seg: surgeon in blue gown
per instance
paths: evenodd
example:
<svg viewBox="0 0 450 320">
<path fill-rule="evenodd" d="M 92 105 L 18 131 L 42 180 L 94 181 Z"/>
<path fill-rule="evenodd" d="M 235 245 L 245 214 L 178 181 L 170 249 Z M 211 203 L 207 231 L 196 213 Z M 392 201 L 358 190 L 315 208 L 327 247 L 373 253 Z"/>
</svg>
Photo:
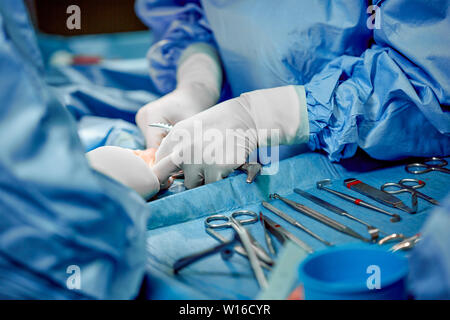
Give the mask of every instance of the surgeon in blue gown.
<svg viewBox="0 0 450 320">
<path fill-rule="evenodd" d="M 185 184 L 189 188 L 221 179 L 243 163 L 248 155 L 260 146 L 307 144 L 310 149 L 325 152 L 333 162 L 354 156 L 358 146 L 375 159 L 391 160 L 414 156 L 444 156 L 450 154 L 450 69 L 448 32 L 450 25 L 448 1 L 395 0 L 377 1 L 346 0 L 311 1 L 305 0 L 269 1 L 173 1 L 137 0 L 136 10 L 141 19 L 153 30 L 157 40 L 148 52 L 150 76 L 163 97 L 140 109 L 135 120 L 144 134 L 148 147 L 158 147 L 155 170 L 161 182 L 182 168 L 185 173 Z M 225 143 L 227 129 L 244 130 L 247 134 L 235 134 L 234 163 L 211 160 L 211 153 Z M 202 122 L 203 130 L 218 130 L 224 137 L 205 141 L 199 139 L 184 143 L 174 138 L 185 132 L 193 132 L 196 123 Z M 192 165 L 175 154 L 187 154 L 189 150 L 196 150 L 204 156 L 203 163 Z M 164 140 L 165 131 L 147 126 L 154 122 L 169 123 L 176 126 Z M 260 133 L 271 128 L 279 131 L 279 139 L 272 141 Z M 225 93 L 231 88 L 231 96 Z"/>
</svg>

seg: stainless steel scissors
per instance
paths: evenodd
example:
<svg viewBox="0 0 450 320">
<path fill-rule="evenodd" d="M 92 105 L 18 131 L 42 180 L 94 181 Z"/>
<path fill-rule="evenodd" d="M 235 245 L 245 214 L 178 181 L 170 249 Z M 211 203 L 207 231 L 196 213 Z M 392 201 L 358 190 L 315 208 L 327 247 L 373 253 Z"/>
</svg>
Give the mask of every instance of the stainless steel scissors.
<svg viewBox="0 0 450 320">
<path fill-rule="evenodd" d="M 208 229 L 217 229 L 232 228 L 238 235 L 247 255 L 256 278 L 261 288 L 267 288 L 267 280 L 262 270 L 258 257 L 271 260 L 270 256 L 263 249 L 243 226 L 247 224 L 256 223 L 258 220 L 258 215 L 254 212 L 247 210 L 241 210 L 233 213 L 229 216 L 221 215 L 213 215 L 206 218 L 205 223 L 205 227 Z M 251 218 L 243 219 L 239 219 L 239 217 L 243 217 L 248 216 Z M 224 221 L 221 223 L 212 223 L 215 221 Z"/>
<path fill-rule="evenodd" d="M 224 244 L 230 241 L 224 237 L 218 232 L 210 228 L 206 228 L 206 231 L 209 235 L 223 244 Z M 231 250 L 242 256 L 248 259 L 248 256 L 244 248 L 242 246 L 240 241 L 236 242 Z M 259 259 L 260 266 L 269 271 L 273 270 L 272 269 L 273 261 L 265 261 L 262 259 L 258 257 Z"/>
<path fill-rule="evenodd" d="M 436 171 L 443 172 L 448 174 L 450 173 L 450 169 L 444 168 L 444 167 L 448 165 L 448 162 L 444 159 L 437 157 L 433 157 L 424 160 L 421 162 L 416 163 L 408 164 L 405 168 L 408 173 L 417 174 L 421 174 L 426 173 L 432 171 Z M 415 168 L 419 168 L 420 169 L 415 169 Z"/>
<path fill-rule="evenodd" d="M 397 183 L 386 183 L 381 186 L 381 190 L 391 194 L 397 194 L 399 193 L 408 192 L 429 202 L 435 205 L 439 205 L 438 201 L 416 190 L 416 189 L 421 188 L 425 186 L 425 182 L 421 180 L 416 179 L 412 179 L 406 178 L 407 179 L 402 179 Z M 391 188 L 389 187 L 393 187 L 397 190 L 386 190 L 386 188 Z"/>
<path fill-rule="evenodd" d="M 224 242 L 224 237 L 220 236 L 214 229 L 224 229 L 232 227 L 230 219 L 233 218 L 241 224 L 239 225 L 245 225 L 249 224 L 256 223 L 259 219 L 256 213 L 252 211 L 246 210 L 240 210 L 233 213 L 229 216 L 221 215 L 213 215 L 206 218 L 205 223 L 206 232 L 214 238 L 219 241 Z M 274 261 L 258 242 L 256 241 L 250 233 L 248 233 L 253 248 L 258 258 L 270 266 L 274 265 Z M 244 248 L 238 246 L 238 251 L 243 251 L 246 256 Z M 221 223 L 212 223 L 215 221 L 224 221 Z"/>
</svg>

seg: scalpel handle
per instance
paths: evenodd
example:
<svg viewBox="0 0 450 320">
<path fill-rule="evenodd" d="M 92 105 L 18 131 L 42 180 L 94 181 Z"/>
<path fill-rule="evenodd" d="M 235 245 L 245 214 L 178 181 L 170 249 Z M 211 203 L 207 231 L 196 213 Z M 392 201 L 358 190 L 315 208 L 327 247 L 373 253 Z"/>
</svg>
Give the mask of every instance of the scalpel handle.
<svg viewBox="0 0 450 320">
<path fill-rule="evenodd" d="M 358 192 L 366 196 L 371 198 L 376 201 L 389 206 L 396 208 L 397 204 L 402 202 L 401 200 L 394 196 L 386 192 L 377 189 L 359 180 L 352 178 L 344 180 L 344 185 L 348 188 Z"/>
<path fill-rule="evenodd" d="M 393 214 L 387 211 L 370 204 L 358 198 L 353 197 L 344 193 L 322 186 L 319 188 L 337 196 L 343 199 L 353 203 L 357 205 L 388 215 L 392 217 L 391 222 L 397 222 L 401 220 L 400 216 L 396 214 Z"/>
</svg>

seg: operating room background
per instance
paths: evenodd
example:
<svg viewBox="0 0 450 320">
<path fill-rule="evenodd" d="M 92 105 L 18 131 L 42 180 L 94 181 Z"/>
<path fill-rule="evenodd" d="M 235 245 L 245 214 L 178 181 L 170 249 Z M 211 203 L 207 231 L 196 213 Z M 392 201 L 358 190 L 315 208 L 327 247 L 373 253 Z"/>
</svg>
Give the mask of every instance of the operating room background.
<svg viewBox="0 0 450 320">
<path fill-rule="evenodd" d="M 135 0 L 30 0 L 25 0 L 32 20 L 37 29 L 44 33 L 49 34 L 69 36 L 105 33 L 126 32 L 142 30 L 148 29 L 138 18 L 135 13 L 134 6 Z M 71 5 L 78 5 L 81 9 L 82 28 L 70 30 L 66 26 L 66 9 Z"/>
</svg>

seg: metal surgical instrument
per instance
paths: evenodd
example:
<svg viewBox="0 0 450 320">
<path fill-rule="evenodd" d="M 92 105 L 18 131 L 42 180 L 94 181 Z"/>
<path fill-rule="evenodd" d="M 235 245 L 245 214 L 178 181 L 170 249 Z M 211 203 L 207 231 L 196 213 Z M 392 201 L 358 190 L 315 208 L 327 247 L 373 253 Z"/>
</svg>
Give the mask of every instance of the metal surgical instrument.
<svg viewBox="0 0 450 320">
<path fill-rule="evenodd" d="M 237 169 L 243 171 L 247 174 L 246 183 L 251 183 L 255 180 L 256 176 L 260 174 L 262 170 L 262 166 L 260 163 L 256 162 L 246 162 Z M 168 131 L 170 131 L 173 127 L 172 125 L 165 123 L 152 123 L 147 126 L 159 128 Z M 179 174 L 176 176 L 181 178 L 184 176 Z"/>
<path fill-rule="evenodd" d="M 228 240 L 213 229 L 209 228 L 205 228 L 205 231 L 212 237 L 219 241 L 219 242 L 224 243 L 228 241 Z M 248 259 L 248 256 L 245 250 L 240 243 L 238 243 L 234 245 L 233 250 L 238 254 Z M 267 270 L 271 270 L 272 269 L 271 265 L 264 261 L 259 258 L 259 262 L 261 266 Z"/>
<path fill-rule="evenodd" d="M 397 214 L 393 214 L 383 209 L 377 207 L 360 199 L 354 197 L 338 191 L 325 187 L 325 185 L 331 184 L 331 180 L 330 179 L 326 179 L 316 183 L 317 188 L 323 190 L 324 190 L 337 196 L 345 200 L 360 206 L 379 212 L 390 216 L 391 217 L 390 221 L 394 223 L 400 221 L 401 217 Z"/>
<path fill-rule="evenodd" d="M 266 278 L 259 263 L 257 252 L 261 255 L 261 251 L 254 250 L 258 247 L 254 245 L 256 242 L 247 230 L 243 226 L 244 224 L 255 223 L 258 219 L 257 214 L 251 211 L 245 210 L 233 212 L 230 216 L 220 215 L 213 215 L 206 218 L 205 223 L 205 227 L 213 229 L 232 228 L 237 234 L 247 254 L 254 274 L 261 288 L 266 288 L 268 285 Z M 248 219 L 236 219 L 240 216 L 247 216 L 252 216 Z M 214 221 L 225 221 L 222 223 L 216 224 L 210 223 Z"/>
<path fill-rule="evenodd" d="M 330 203 L 302 190 L 295 187 L 294 192 L 319 205 L 339 215 L 344 216 L 348 218 L 366 226 L 373 242 L 375 240 L 379 237 L 379 229 L 354 216 L 350 214 L 346 211 Z"/>
<path fill-rule="evenodd" d="M 419 232 L 418 234 L 406 239 L 399 243 L 393 246 L 388 251 L 395 252 L 399 250 L 408 250 L 414 247 L 421 239 L 421 236 Z"/>
<path fill-rule="evenodd" d="M 388 235 L 378 241 L 378 244 L 381 245 L 382 245 L 386 243 L 394 240 L 401 239 L 401 240 L 405 239 L 405 236 L 403 234 L 399 233 L 395 233 Z"/>
<path fill-rule="evenodd" d="M 444 159 L 437 157 L 433 157 L 424 160 L 421 162 L 409 164 L 405 167 L 405 169 L 408 173 L 417 174 L 421 174 L 426 173 L 432 171 L 436 171 L 443 172 L 448 174 L 450 173 L 450 169 L 446 168 L 442 168 L 448 165 L 448 162 Z M 416 168 L 420 168 L 418 169 L 416 171 L 415 169 Z M 425 169 L 419 169 L 423 168 Z"/>
<path fill-rule="evenodd" d="M 271 233 L 282 243 L 283 243 L 288 239 L 290 240 L 309 253 L 311 253 L 314 251 L 311 247 L 278 224 L 269 218 L 265 216 L 260 212 L 260 219 L 262 222 Z"/>
<path fill-rule="evenodd" d="M 419 197 L 435 205 L 439 205 L 438 201 L 422 193 L 417 191 L 416 189 L 421 188 L 425 186 L 425 182 L 421 180 L 405 178 L 406 179 L 402 179 L 397 183 L 386 183 L 381 186 L 381 190 L 388 193 L 392 194 L 396 194 L 406 192 L 413 194 L 415 194 Z M 391 187 L 394 187 L 398 190 L 385 190 Z M 412 185 L 407 183 L 414 183 Z"/>
<path fill-rule="evenodd" d="M 308 216 L 336 230 L 343 233 L 356 238 L 365 242 L 369 242 L 369 240 L 365 238 L 350 228 L 312 209 L 308 207 L 296 202 L 280 196 L 276 192 L 275 194 L 268 196 L 281 200 L 299 212 Z"/>
<path fill-rule="evenodd" d="M 232 240 L 226 241 L 212 248 L 207 249 L 202 251 L 179 259 L 174 263 L 173 267 L 174 273 L 178 273 L 182 269 L 189 265 L 209 256 L 220 252 L 222 256 L 225 260 L 229 259 L 233 254 L 233 248 L 235 244 L 240 242 L 239 236 L 236 232 Z"/>
<path fill-rule="evenodd" d="M 229 217 L 224 215 L 214 215 L 210 216 L 205 219 L 205 227 L 208 233 L 211 235 L 213 234 L 207 230 L 233 228 L 230 220 L 232 218 L 236 220 L 241 226 L 258 222 L 258 217 L 256 213 L 252 211 L 246 210 L 240 210 L 232 213 Z M 270 265 L 274 265 L 274 261 L 258 242 L 254 239 L 250 232 L 247 232 L 250 239 L 250 243 L 258 258 L 263 261 Z M 251 217 L 246 219 L 239 219 L 239 217 L 243 217 L 245 216 Z M 215 221 L 223 221 L 220 223 L 212 223 Z M 214 236 L 216 239 L 218 238 Z"/>
<path fill-rule="evenodd" d="M 361 181 L 354 178 L 351 178 L 344 180 L 344 184 L 347 188 L 351 189 L 371 198 L 376 201 L 381 203 L 404 211 L 412 214 L 417 212 L 417 197 L 413 195 L 413 210 L 404 204 L 401 200 L 394 196 L 388 193 L 375 188 Z"/>
<path fill-rule="evenodd" d="M 311 196 L 310 200 L 314 202 L 317 200 L 321 200 L 315 203 L 322 205 L 318 202 L 323 202 L 323 206 L 328 209 L 340 215 L 346 216 L 349 218 L 359 222 L 367 227 L 372 240 L 378 239 L 380 233 L 385 236 L 379 240 L 378 244 L 383 244 L 389 241 L 400 239 L 405 239 L 405 235 L 397 233 L 389 234 L 373 226 L 372 226 L 365 222 L 349 214 L 344 210 L 312 195 L 303 191 L 299 189 L 295 189 L 294 191 L 299 194 L 306 196 L 306 195 Z M 301 194 L 302 191 L 305 194 Z M 314 198 L 316 200 L 311 200 Z"/>
<path fill-rule="evenodd" d="M 263 201 L 262 204 L 265 208 L 269 210 L 292 225 L 302 230 L 310 235 L 323 243 L 328 246 L 332 246 L 333 244 L 325 240 L 304 226 L 293 218 L 277 208 L 270 204 L 270 203 Z"/>
</svg>

